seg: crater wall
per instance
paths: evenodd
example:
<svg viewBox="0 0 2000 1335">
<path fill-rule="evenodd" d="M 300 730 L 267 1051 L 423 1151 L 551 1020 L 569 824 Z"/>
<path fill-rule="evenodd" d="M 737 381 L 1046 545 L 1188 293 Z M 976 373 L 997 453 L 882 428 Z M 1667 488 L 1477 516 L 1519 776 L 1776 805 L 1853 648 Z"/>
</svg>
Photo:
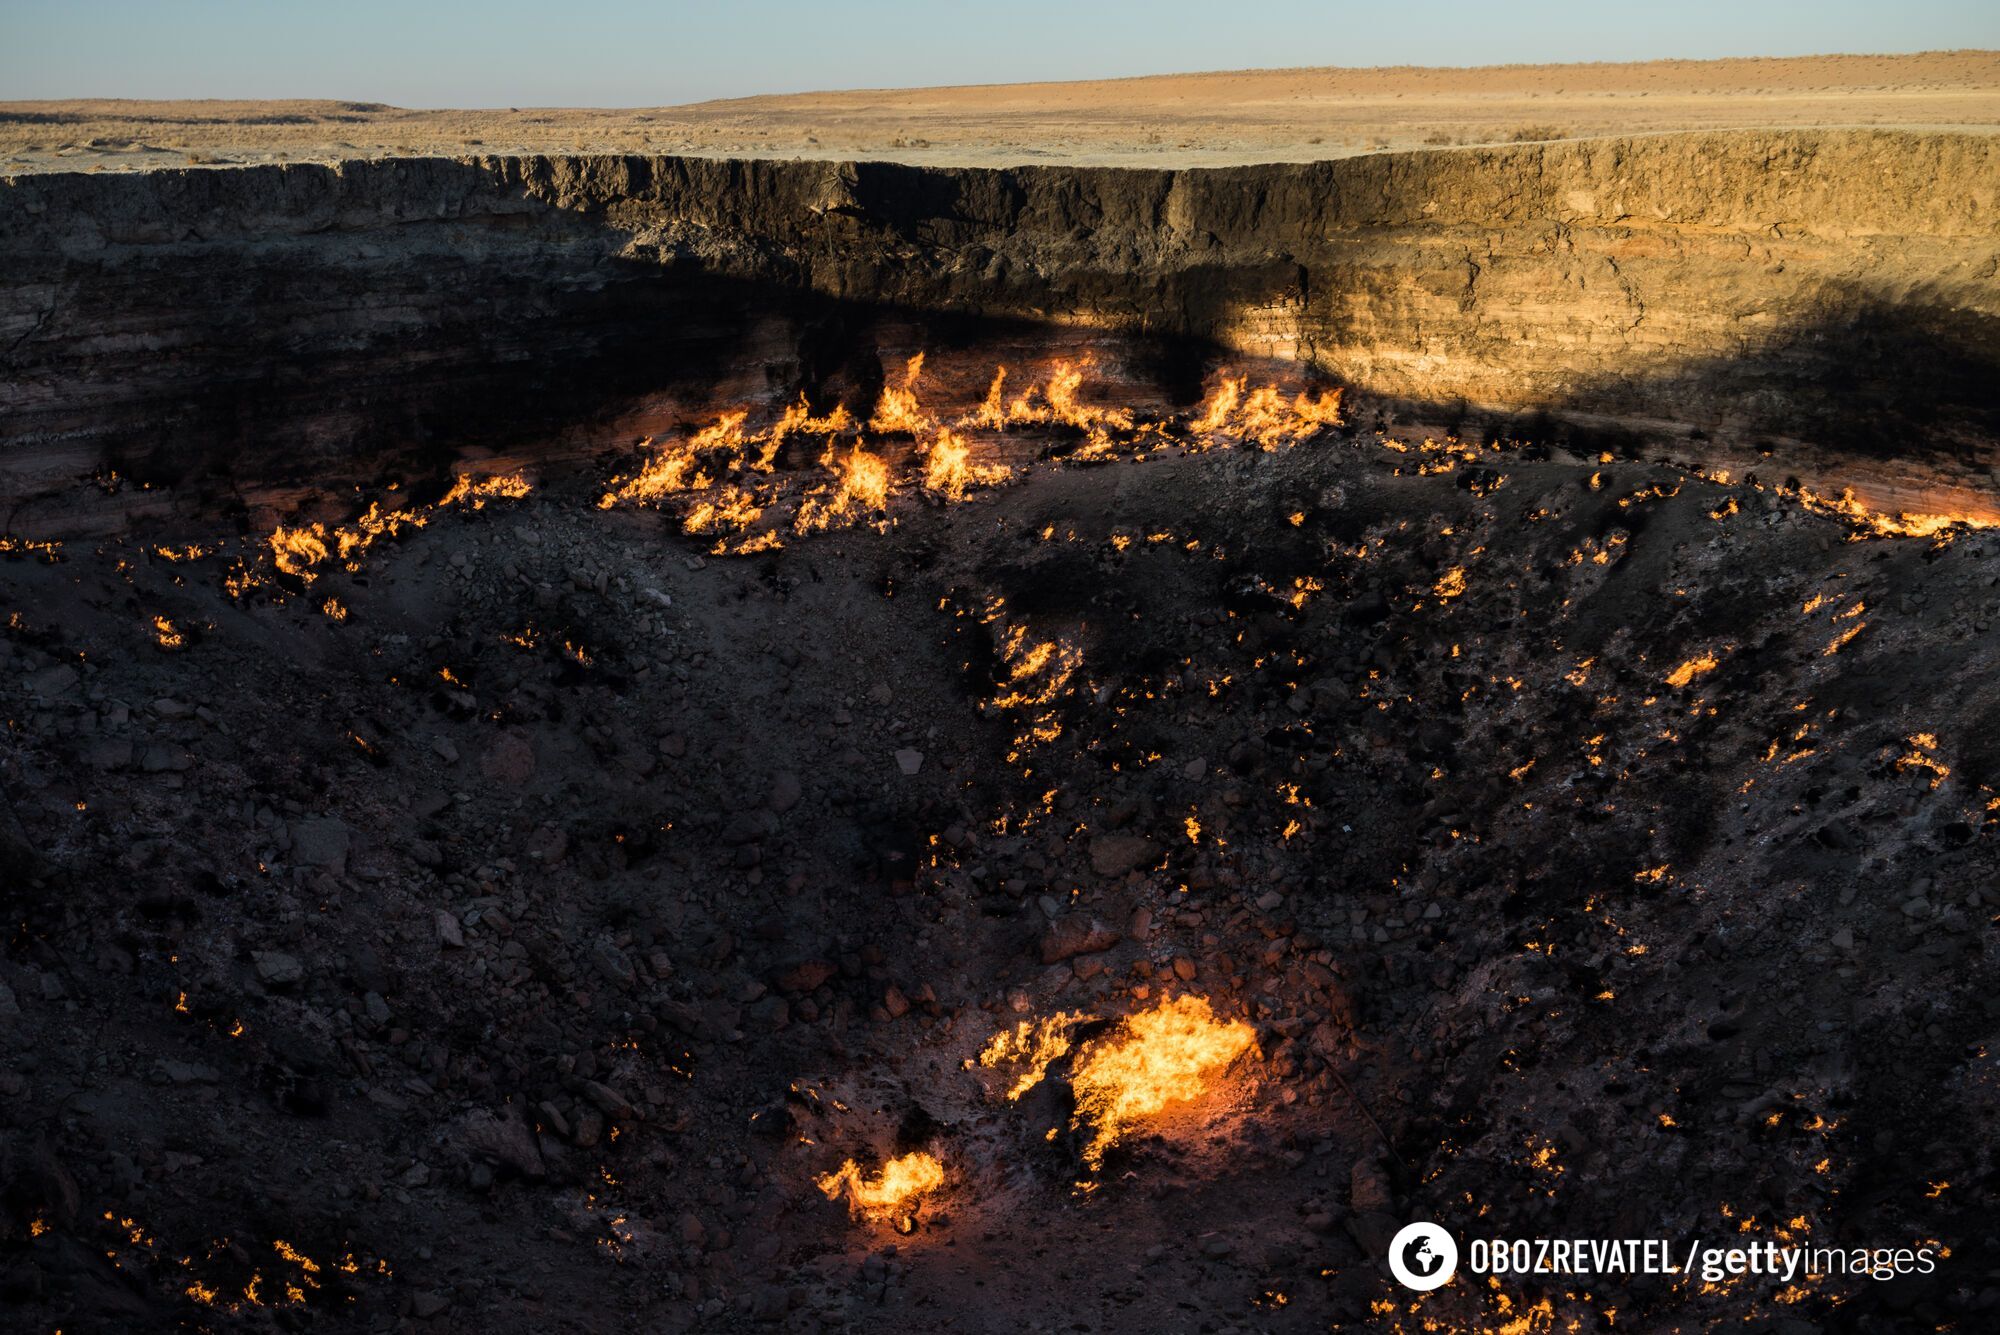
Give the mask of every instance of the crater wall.
<svg viewBox="0 0 2000 1335">
<path fill-rule="evenodd" d="M 615 156 L 427 159 L 0 179 L 0 495 L 14 502 L 99 470 L 167 487 L 218 475 L 303 476 L 382 455 L 524 440 L 612 413 L 647 393 L 811 386 L 814 339 L 860 336 L 880 317 L 1030 321 L 1060 343 L 1078 328 L 1196 342 L 1218 356 L 1294 358 L 1383 401 L 1452 421 L 1470 413 L 1570 419 L 1716 448 L 1827 449 L 1986 480 L 2000 433 L 2000 146 L 1990 136 L 1833 131 L 1657 136 L 1185 171 L 1022 167 L 1004 170 Z"/>
</svg>

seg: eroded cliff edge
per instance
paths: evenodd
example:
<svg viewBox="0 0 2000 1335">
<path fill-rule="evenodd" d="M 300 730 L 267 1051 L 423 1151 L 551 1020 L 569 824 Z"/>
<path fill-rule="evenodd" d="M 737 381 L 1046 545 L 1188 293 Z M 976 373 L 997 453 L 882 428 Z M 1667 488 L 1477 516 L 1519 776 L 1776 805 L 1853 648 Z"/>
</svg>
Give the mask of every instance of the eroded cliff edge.
<svg viewBox="0 0 2000 1335">
<path fill-rule="evenodd" d="M 873 320 L 937 317 L 1091 327 L 1200 343 L 1221 353 L 1301 359 L 1360 392 L 1453 419 L 1467 413 L 1546 414 L 1727 449 L 1828 450 L 1985 479 L 2000 436 L 2000 144 L 1993 137 L 1856 131 L 1658 136 L 1211 170 L 1003 169 L 621 157 L 447 159 L 0 179 L 0 492 L 14 499 L 103 468 L 164 485 L 220 472 L 305 476 L 338 460 L 547 431 L 650 392 L 731 382 L 810 382 L 816 342 L 863 337 Z"/>
</svg>

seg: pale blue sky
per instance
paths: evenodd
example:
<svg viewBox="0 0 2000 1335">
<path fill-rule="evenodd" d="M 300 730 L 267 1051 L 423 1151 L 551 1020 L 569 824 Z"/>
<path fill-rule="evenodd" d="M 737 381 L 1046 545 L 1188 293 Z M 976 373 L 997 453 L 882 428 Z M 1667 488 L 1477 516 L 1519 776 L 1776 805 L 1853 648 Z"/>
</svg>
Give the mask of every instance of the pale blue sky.
<svg viewBox="0 0 2000 1335">
<path fill-rule="evenodd" d="M 1081 78 L 1255 67 L 1412 64 L 1450 65 L 2000 47 L 2000 0 L 1674 0 L 1670 3 L 1611 0 L 1372 0 L 1368 3 L 1147 0 L 935 0 L 922 4 L 869 0 L 557 1 L 487 0 L 0 0 L 0 100 L 57 97 L 336 97 L 412 106 L 655 105 L 764 92 Z"/>
</svg>

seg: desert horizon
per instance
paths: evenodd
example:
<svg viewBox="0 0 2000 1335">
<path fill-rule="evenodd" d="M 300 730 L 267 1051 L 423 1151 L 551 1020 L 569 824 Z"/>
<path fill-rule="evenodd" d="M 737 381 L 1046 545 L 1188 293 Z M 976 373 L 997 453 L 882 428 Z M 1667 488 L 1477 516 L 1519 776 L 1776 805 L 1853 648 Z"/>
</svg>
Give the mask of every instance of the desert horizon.
<svg viewBox="0 0 2000 1335">
<path fill-rule="evenodd" d="M 472 153 L 668 153 L 739 157 L 864 158 L 928 165 L 1228 165 L 1325 159 L 1374 152 L 1710 130 L 1865 127 L 1987 133 L 2000 129 L 2000 51 L 1454 67 L 1314 67 L 1135 76 L 1120 79 L 875 89 L 750 96 L 645 107 L 406 108 L 365 101 L 69 99 L 0 103 L 0 170 L 121 169 Z"/>
</svg>

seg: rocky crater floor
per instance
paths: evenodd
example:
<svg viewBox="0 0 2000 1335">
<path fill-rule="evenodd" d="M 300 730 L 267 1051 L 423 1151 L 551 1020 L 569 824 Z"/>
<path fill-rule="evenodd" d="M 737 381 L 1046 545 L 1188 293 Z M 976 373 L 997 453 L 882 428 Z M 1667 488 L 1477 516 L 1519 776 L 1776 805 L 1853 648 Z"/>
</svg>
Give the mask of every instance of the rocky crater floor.
<svg viewBox="0 0 2000 1335">
<path fill-rule="evenodd" d="M 2000 1319 L 1990 1205 L 2000 1122 L 2000 994 L 1993 950 L 2000 807 L 2000 535 L 1939 516 L 1884 516 L 1770 476 L 1706 474 L 1650 455 L 1422 438 L 1348 424 L 1317 387 L 1210 383 L 1201 405 L 1143 413 L 929 404 L 914 365 L 860 418 L 774 400 L 544 476 L 491 467 L 379 487 L 277 526 L 230 514 L 95 540 L 0 543 L 0 837 L 7 933 L 0 959 L 0 1304 L 33 1329 L 1045 1331 L 1984 1329 Z M 1878 1282 L 1471 1283 L 1410 1295 L 1381 1266 L 1386 1237 L 1410 1217 L 1468 1236 L 1711 1237 L 1947 1250 L 1933 1275 Z M 1156 1037 L 1176 1055 L 1142 1079 L 1118 1063 Z"/>
</svg>

